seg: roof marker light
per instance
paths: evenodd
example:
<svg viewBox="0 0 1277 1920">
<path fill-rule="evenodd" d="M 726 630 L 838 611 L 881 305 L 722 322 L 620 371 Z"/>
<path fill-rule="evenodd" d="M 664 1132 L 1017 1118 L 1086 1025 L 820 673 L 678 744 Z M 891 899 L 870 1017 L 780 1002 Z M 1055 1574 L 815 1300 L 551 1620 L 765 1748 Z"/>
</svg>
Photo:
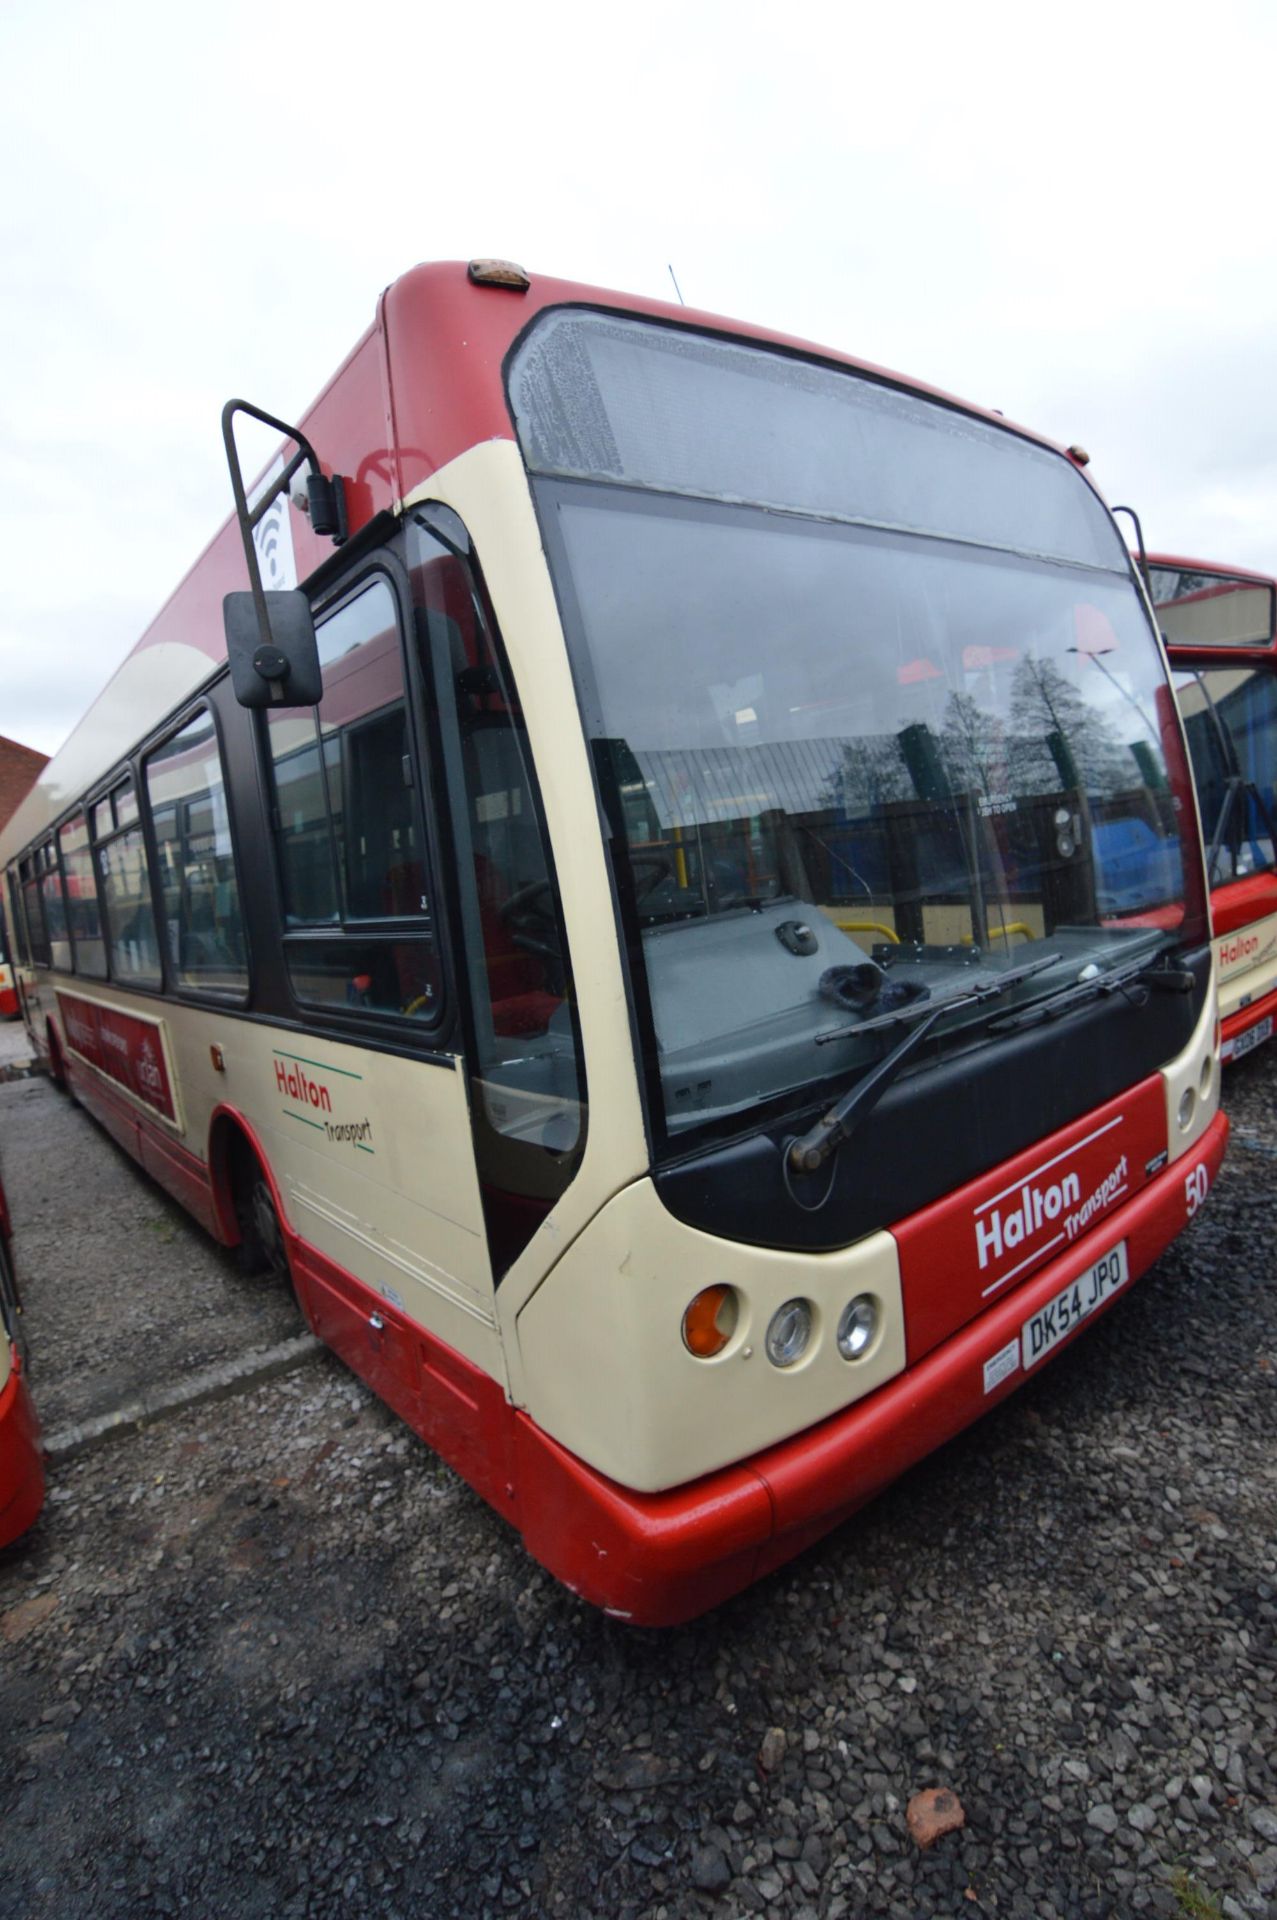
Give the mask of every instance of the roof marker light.
<svg viewBox="0 0 1277 1920">
<path fill-rule="evenodd" d="M 525 292 L 530 288 L 530 279 L 524 270 L 513 262 L 490 258 L 477 258 L 470 261 L 468 267 L 468 277 L 472 284 L 501 287 L 514 291 Z"/>
<path fill-rule="evenodd" d="M 1067 449 L 1067 454 L 1079 467 L 1086 467 L 1090 461 L 1090 456 L 1086 449 L 1075 443 Z"/>
</svg>

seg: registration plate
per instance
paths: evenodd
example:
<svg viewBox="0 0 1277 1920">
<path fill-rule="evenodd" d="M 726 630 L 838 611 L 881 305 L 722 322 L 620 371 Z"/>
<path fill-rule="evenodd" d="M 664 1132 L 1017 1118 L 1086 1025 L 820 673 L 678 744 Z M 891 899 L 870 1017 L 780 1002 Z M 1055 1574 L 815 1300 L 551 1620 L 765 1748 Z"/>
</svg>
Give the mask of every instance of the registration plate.
<svg viewBox="0 0 1277 1920">
<path fill-rule="evenodd" d="M 1268 1015 L 1233 1041 L 1229 1057 L 1234 1061 L 1271 1039 L 1274 1023 L 1273 1015 Z"/>
<path fill-rule="evenodd" d="M 1022 1365 L 1026 1371 L 1047 1355 L 1086 1318 L 1109 1299 L 1129 1277 L 1126 1243 L 1122 1241 L 1076 1278 L 1023 1325 L 1021 1337 Z"/>
</svg>

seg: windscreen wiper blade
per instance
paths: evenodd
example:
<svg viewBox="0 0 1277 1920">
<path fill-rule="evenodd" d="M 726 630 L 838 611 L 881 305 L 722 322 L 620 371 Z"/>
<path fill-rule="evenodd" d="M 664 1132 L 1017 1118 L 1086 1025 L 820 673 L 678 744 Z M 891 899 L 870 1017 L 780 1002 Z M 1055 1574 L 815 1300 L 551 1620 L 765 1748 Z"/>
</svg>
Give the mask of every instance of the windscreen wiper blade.
<svg viewBox="0 0 1277 1920">
<path fill-rule="evenodd" d="M 1159 965 L 1146 960 L 1075 982 L 1022 1011 L 996 1016 L 987 1023 L 986 1031 L 1000 1034 L 1047 1022 L 1097 998 L 1103 998 L 1121 992 L 1134 1007 L 1146 1006 L 1151 992 L 1190 993 L 1197 985 L 1194 974 L 1186 968 Z"/>
<path fill-rule="evenodd" d="M 791 1171 L 807 1174 L 817 1171 L 832 1153 L 874 1107 L 910 1057 L 918 1049 L 938 1020 L 955 1009 L 996 999 L 1020 981 L 1062 960 L 1062 954 L 1052 953 L 1001 975 L 988 977 L 941 1000 L 912 1006 L 817 1038 L 819 1043 L 899 1024 L 908 1024 L 910 1028 L 901 1041 L 844 1095 L 807 1133 L 790 1141 L 785 1149 Z"/>
<path fill-rule="evenodd" d="M 938 1001 L 923 1001 L 838 1028 L 819 1033 L 815 1037 L 816 1045 L 825 1045 L 843 1039 L 927 1018 L 934 1012 L 948 1011 L 957 1006 L 997 998 L 1015 984 L 1059 962 L 1065 956 L 1053 952 L 1005 973 L 989 976 Z"/>
</svg>

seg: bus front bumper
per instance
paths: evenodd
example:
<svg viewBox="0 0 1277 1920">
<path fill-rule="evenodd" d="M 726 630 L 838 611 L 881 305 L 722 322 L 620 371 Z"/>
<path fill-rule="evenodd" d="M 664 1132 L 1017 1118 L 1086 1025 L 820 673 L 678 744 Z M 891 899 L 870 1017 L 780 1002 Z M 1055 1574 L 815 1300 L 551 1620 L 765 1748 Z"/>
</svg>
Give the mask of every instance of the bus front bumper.
<svg viewBox="0 0 1277 1920">
<path fill-rule="evenodd" d="M 1218 1174 L 1229 1126 L 1220 1112 L 1196 1144 L 1128 1201 L 1017 1288 L 864 1401 L 744 1461 L 662 1494 L 636 1494 L 595 1472 L 520 1414 L 515 1419 L 517 1507 L 514 1518 L 531 1553 L 584 1599 L 637 1626 L 675 1626 L 720 1603 L 818 1539 L 938 1446 L 957 1434 L 1029 1377 L 1018 1358 L 997 1384 L 987 1385 L 986 1364 L 1018 1347 L 1025 1323 L 1119 1243 L 1125 1241 L 1130 1278 L 1114 1298 L 1149 1268 L 1187 1223 Z M 1089 1319 L 1066 1335 L 1052 1353 L 1071 1343 Z M 1108 1299 L 1089 1318 L 1108 1310 Z"/>
</svg>

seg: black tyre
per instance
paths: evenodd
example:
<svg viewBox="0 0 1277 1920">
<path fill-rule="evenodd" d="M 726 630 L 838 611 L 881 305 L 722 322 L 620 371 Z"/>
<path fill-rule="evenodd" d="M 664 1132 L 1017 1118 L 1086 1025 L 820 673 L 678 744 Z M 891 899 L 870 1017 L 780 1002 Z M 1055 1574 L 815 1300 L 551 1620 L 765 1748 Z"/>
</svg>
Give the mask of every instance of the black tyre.
<svg viewBox="0 0 1277 1920">
<path fill-rule="evenodd" d="M 250 1149 L 245 1148 L 236 1156 L 234 1190 L 236 1213 L 240 1236 L 237 1252 L 240 1269 L 245 1275 L 291 1283 L 285 1239 L 269 1182 L 260 1163 Z"/>
</svg>

